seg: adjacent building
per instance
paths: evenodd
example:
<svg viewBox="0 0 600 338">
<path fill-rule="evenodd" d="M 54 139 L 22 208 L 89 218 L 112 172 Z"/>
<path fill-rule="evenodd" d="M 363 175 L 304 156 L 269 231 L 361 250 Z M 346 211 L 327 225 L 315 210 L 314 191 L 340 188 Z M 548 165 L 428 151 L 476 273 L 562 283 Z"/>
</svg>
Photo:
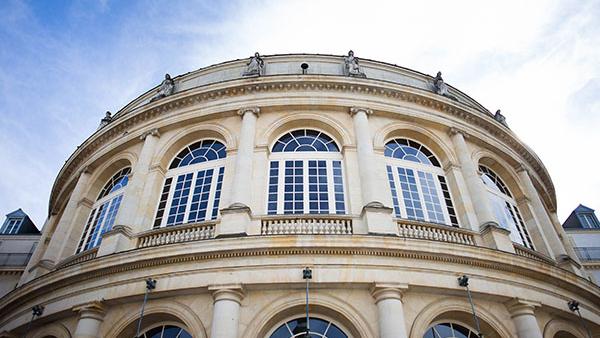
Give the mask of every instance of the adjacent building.
<svg viewBox="0 0 600 338">
<path fill-rule="evenodd" d="M 500 113 L 494 114 L 466 94 L 447 84 L 439 72 L 435 77 L 384 62 L 360 59 L 352 52 L 345 56 L 300 54 L 260 56 L 221 63 L 171 78 L 145 93 L 114 114 L 107 114 L 101 125 L 68 159 L 54 182 L 42 238 L 16 288 L 0 299 L 0 337 L 60 338 L 71 337 L 132 338 L 139 333 L 141 337 L 270 338 L 310 337 L 343 338 L 389 338 L 476 337 L 481 333 L 487 338 L 585 338 L 587 326 L 595 336 L 600 335 L 600 288 L 589 280 L 556 215 L 556 196 L 552 181 L 540 158 L 516 136 Z M 467 275 L 477 322 L 467 295 L 463 275 Z M 578 301 L 582 319 L 568 308 L 568 301 Z"/>
<path fill-rule="evenodd" d="M 0 228 L 0 298 L 16 287 L 21 277 L 30 258 L 39 242 L 40 236 L 40 232 L 25 212 L 19 209 L 6 215 L 6 219 Z"/>
<path fill-rule="evenodd" d="M 588 277 L 597 284 L 600 284 L 600 223 L 593 209 L 580 204 L 569 216 L 563 224 L 563 226 L 583 266 L 589 275 Z"/>
</svg>

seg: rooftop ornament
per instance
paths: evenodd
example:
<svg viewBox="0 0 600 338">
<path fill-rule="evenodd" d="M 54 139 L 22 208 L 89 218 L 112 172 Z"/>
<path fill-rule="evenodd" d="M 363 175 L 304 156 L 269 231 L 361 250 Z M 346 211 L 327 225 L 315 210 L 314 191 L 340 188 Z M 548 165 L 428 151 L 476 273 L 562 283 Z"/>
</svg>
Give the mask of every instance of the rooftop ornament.
<svg viewBox="0 0 600 338">
<path fill-rule="evenodd" d="M 503 125 L 508 128 L 508 126 L 506 122 L 506 117 L 502 114 L 500 109 L 498 109 L 495 114 L 494 117 L 494 119 Z"/>
<path fill-rule="evenodd" d="M 446 96 L 448 96 L 448 88 L 447 84 L 443 80 L 441 71 L 438 71 L 436 76 L 434 79 L 434 88 L 435 92 L 439 95 Z"/>
<path fill-rule="evenodd" d="M 150 102 L 172 95 L 174 93 L 174 89 L 175 85 L 173 80 L 168 73 L 166 74 L 165 75 L 165 79 L 164 79 L 159 87 L 157 94 L 151 98 Z"/>
<path fill-rule="evenodd" d="M 359 62 L 358 58 L 354 56 L 354 52 L 350 49 L 347 56 L 344 56 L 344 72 L 346 76 L 355 77 L 366 78 L 366 77 L 365 73 L 360 70 Z"/>
<path fill-rule="evenodd" d="M 112 115 L 110 111 L 107 111 L 104 118 L 102 118 L 100 123 L 98 129 L 100 129 L 109 124 L 113 119 Z"/>
<path fill-rule="evenodd" d="M 264 75 L 264 71 L 265 65 L 263 60 L 258 52 L 256 52 L 250 59 L 248 63 L 245 72 L 241 75 L 246 76 L 259 76 Z"/>
</svg>

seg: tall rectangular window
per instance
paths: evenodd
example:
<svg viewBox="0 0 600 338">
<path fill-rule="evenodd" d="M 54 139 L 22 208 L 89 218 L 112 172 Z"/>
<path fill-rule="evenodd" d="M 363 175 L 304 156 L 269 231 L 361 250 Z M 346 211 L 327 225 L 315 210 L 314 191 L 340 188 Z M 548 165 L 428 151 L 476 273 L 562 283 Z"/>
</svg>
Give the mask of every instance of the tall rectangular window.
<svg viewBox="0 0 600 338">
<path fill-rule="evenodd" d="M 303 165 L 303 161 L 285 161 L 285 174 L 284 197 L 284 213 L 291 214 L 300 214 L 304 213 L 304 188 Z"/>
<path fill-rule="evenodd" d="M 224 167 L 215 167 L 169 177 L 165 181 L 160 200 L 158 205 L 154 223 L 154 228 L 213 220 L 217 218 L 221 196 L 224 174 Z M 168 216 L 164 217 L 164 213 L 168 210 Z"/>
<path fill-rule="evenodd" d="M 343 175 L 341 161 L 324 159 L 308 159 L 305 160 L 270 161 L 269 171 L 267 201 L 267 214 L 346 214 Z"/>
<path fill-rule="evenodd" d="M 336 214 L 345 214 L 345 210 L 344 185 L 342 172 L 341 161 L 333 161 L 333 174 L 334 186 L 335 198 Z"/>
</svg>

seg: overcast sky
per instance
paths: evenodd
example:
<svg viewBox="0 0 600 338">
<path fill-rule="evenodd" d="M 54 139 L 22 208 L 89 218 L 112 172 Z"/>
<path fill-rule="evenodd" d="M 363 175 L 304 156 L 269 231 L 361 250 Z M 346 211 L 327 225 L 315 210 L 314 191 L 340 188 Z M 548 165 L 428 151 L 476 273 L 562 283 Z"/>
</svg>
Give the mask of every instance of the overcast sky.
<svg viewBox="0 0 600 338">
<path fill-rule="evenodd" d="M 445 81 L 476 99 L 491 111 L 501 108 L 512 130 L 537 153 L 548 168 L 557 190 L 559 217 L 562 222 L 579 203 L 599 210 L 600 203 L 600 1 L 382 1 L 144 1 L 45 1 L 29 2 L 1 0 L 0 10 L 0 213 L 5 214 L 21 207 L 40 228 L 46 217 L 49 194 L 56 175 L 67 158 L 95 129 L 106 110 L 117 111 L 132 99 L 159 83 L 166 72 L 176 75 L 228 60 L 248 57 L 258 50 L 261 54 L 302 53 L 344 54 L 352 48 L 357 56 L 397 64 L 431 75 L 442 69 Z"/>
</svg>

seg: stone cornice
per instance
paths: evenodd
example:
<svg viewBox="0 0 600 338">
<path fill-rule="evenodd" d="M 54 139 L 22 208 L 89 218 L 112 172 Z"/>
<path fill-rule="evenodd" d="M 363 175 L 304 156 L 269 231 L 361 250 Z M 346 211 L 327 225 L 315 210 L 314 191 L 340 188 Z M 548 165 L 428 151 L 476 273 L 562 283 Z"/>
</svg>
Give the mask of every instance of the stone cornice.
<svg viewBox="0 0 600 338">
<path fill-rule="evenodd" d="M 333 256 L 356 257 L 367 256 L 374 257 L 428 261 L 441 262 L 441 268 L 458 264 L 476 268 L 513 273 L 520 276 L 551 284 L 559 289 L 574 292 L 593 303 L 600 304 L 600 288 L 592 283 L 565 270 L 527 258 L 487 248 L 411 239 L 384 238 L 376 236 L 355 236 L 348 237 L 324 236 L 320 239 L 311 237 L 310 241 L 299 241 L 299 246 L 289 246 L 289 241 L 274 240 L 276 237 L 245 237 L 244 242 L 249 243 L 245 248 L 239 249 L 239 238 L 192 242 L 185 245 L 165 245 L 129 251 L 102 257 L 53 271 L 19 287 L 0 300 L 0 313 L 5 313 L 3 309 L 16 308 L 64 288 L 68 289 L 77 284 L 135 270 L 143 270 L 173 264 L 244 258 L 272 257 L 278 259 L 284 256 Z"/>
<path fill-rule="evenodd" d="M 555 204 L 554 188 L 547 171 L 538 157 L 509 130 L 499 125 L 487 112 L 479 111 L 465 104 L 457 102 L 424 90 L 404 85 L 395 84 L 379 80 L 358 79 L 339 76 L 305 76 L 301 78 L 285 75 L 267 76 L 255 79 L 250 83 L 248 79 L 238 79 L 191 89 L 177 93 L 167 98 L 138 107 L 119 117 L 106 128 L 101 129 L 87 140 L 72 154 L 59 173 L 52 189 L 49 210 L 51 209 L 73 175 L 91 156 L 103 146 L 114 141 L 126 132 L 139 125 L 179 109 L 204 104 L 217 100 L 254 94 L 272 93 L 281 96 L 280 92 L 293 91 L 323 91 L 377 96 L 382 98 L 402 101 L 449 114 L 469 125 L 480 128 L 482 132 L 505 143 L 524 159 L 538 174 Z M 248 101 L 257 100 L 249 96 Z"/>
</svg>

